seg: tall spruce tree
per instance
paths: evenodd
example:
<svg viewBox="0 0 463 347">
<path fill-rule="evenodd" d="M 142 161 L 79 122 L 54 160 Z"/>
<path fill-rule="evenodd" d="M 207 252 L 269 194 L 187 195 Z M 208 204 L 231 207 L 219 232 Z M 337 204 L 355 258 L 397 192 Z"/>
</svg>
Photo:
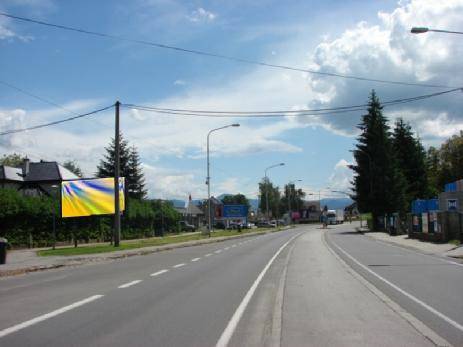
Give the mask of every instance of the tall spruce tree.
<svg viewBox="0 0 463 347">
<path fill-rule="evenodd" d="M 429 195 L 428 182 L 426 166 L 426 155 L 423 147 L 419 139 L 414 137 L 411 126 L 400 118 L 396 121 L 393 136 L 393 147 L 399 168 L 405 180 L 406 186 L 406 206 L 409 207 L 412 201 L 419 198 L 427 198 Z"/>
<path fill-rule="evenodd" d="M 354 186 L 354 200 L 357 202 L 359 210 L 363 212 L 371 212 L 373 217 L 373 228 L 378 229 L 378 217 L 382 216 L 387 213 L 400 212 L 406 211 L 404 190 L 405 186 L 404 179 L 398 167 L 393 148 L 387 120 L 382 113 L 382 107 L 374 89 L 370 96 L 368 114 L 364 115 L 361 123 L 358 127 L 361 131 L 354 153 L 356 164 L 349 167 L 355 172 L 353 184 Z"/>
<path fill-rule="evenodd" d="M 125 178 L 125 182 L 127 189 L 128 195 L 130 198 L 139 199 L 144 198 L 146 194 L 144 179 L 137 151 L 134 152 L 134 147 L 130 147 L 127 140 L 125 140 L 121 133 L 120 138 L 120 176 Z M 113 137 L 109 146 L 105 148 L 106 152 L 103 159 L 101 159 L 99 164 L 97 167 L 96 177 L 114 177 L 115 171 L 114 172 L 115 158 L 115 141 Z"/>
<path fill-rule="evenodd" d="M 137 150 L 135 146 L 132 146 L 130 150 L 128 165 L 129 172 L 128 191 L 129 196 L 136 199 L 142 199 L 146 198 L 147 192 L 145 188 L 145 181 L 143 172 L 141 166 L 140 158 Z"/>
</svg>

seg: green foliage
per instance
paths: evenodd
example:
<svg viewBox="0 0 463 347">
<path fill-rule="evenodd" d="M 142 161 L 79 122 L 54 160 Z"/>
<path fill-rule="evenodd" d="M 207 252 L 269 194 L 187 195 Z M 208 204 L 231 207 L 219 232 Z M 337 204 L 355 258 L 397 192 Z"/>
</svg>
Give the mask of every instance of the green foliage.
<svg viewBox="0 0 463 347">
<path fill-rule="evenodd" d="M 443 190 L 446 183 L 450 183 L 463 178 L 463 131 L 460 131 L 460 135 L 454 135 L 442 144 L 440 148 L 430 147 L 427 152 L 426 160 L 427 168 L 430 184 L 430 191 L 436 195 Z"/>
<path fill-rule="evenodd" d="M 280 214 L 287 213 L 290 207 L 292 212 L 300 209 L 303 205 L 303 200 L 306 194 L 304 193 L 302 189 L 296 189 L 294 184 L 286 184 L 283 190 L 284 194 L 280 201 Z M 289 207 L 288 199 L 290 203 Z"/>
<path fill-rule="evenodd" d="M 233 204 L 244 205 L 248 207 L 249 209 L 250 205 L 249 202 L 245 195 L 241 194 L 237 194 L 235 195 L 227 195 L 222 198 L 222 202 L 225 204 Z"/>
<path fill-rule="evenodd" d="M 399 118 L 396 123 L 392 137 L 393 148 L 396 156 L 399 169 L 405 179 L 405 208 L 409 209 L 412 201 L 419 198 L 422 199 L 429 197 L 428 180 L 426 166 L 426 155 L 423 147 L 418 138 L 415 138 L 410 125 Z"/>
<path fill-rule="evenodd" d="M 71 240 L 78 240 L 88 242 L 92 240 L 107 241 L 111 239 L 113 220 L 113 216 L 96 216 L 73 218 L 60 218 L 59 203 L 56 198 L 44 196 L 26 196 L 14 189 L 0 189 L 0 226 L 0 236 L 6 237 L 13 246 L 29 246 L 29 236 L 32 236 L 33 246 L 50 246 L 53 241 L 52 228 L 54 215 L 56 219 L 57 242 L 71 242 Z M 122 219 L 122 232 L 123 238 L 130 239 L 152 236 L 156 231 L 159 235 L 162 229 L 166 232 L 176 230 L 180 216 L 170 203 L 153 200 L 139 200 L 128 198 L 127 207 Z"/>
<path fill-rule="evenodd" d="M 0 165 L 3 165 L 13 167 L 19 167 L 23 161 L 26 157 L 16 153 L 12 153 L 14 154 L 5 155 L 4 154 L 2 158 L 0 158 Z"/>
<path fill-rule="evenodd" d="M 130 147 L 128 141 L 125 140 L 121 133 L 120 138 L 120 176 L 125 178 L 128 195 L 130 198 L 139 199 L 145 198 L 147 193 L 145 187 L 144 177 L 138 153 L 135 146 Z M 115 161 L 115 139 L 112 139 L 110 145 L 105 148 L 106 152 L 103 159 L 101 159 L 99 164 L 97 167 L 96 177 L 114 177 L 115 173 L 114 169 Z"/>
<path fill-rule="evenodd" d="M 83 177 L 83 175 L 82 171 L 79 166 L 75 160 L 68 160 L 63 163 L 63 167 L 64 167 L 79 177 Z"/>
<path fill-rule="evenodd" d="M 280 203 L 280 192 L 278 187 L 274 186 L 272 182 L 270 181 L 268 177 L 264 177 L 259 184 L 260 199 L 259 203 L 259 207 L 265 216 L 267 209 L 267 198 L 268 200 L 268 206 L 270 214 L 270 217 L 276 218 L 279 217 Z"/>
<path fill-rule="evenodd" d="M 399 168 L 397 160 L 395 156 L 387 119 L 382 115 L 382 107 L 374 91 L 372 91 L 370 98 L 368 110 L 368 114 L 363 116 L 362 123 L 358 126 L 361 131 L 354 153 L 356 164 L 351 166 L 355 174 L 353 183 L 354 185 L 355 199 L 361 212 L 368 211 L 372 213 L 374 223 L 378 216 L 398 211 L 402 212 L 406 210 L 405 185 L 405 180 Z"/>
</svg>

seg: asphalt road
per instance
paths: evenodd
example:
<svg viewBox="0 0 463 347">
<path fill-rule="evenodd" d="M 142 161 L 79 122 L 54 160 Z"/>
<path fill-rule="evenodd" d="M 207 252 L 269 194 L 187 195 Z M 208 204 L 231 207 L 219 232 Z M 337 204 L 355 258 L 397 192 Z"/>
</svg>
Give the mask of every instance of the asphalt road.
<svg viewBox="0 0 463 347">
<path fill-rule="evenodd" d="M 332 227 L 327 234 L 327 240 L 330 245 L 345 261 L 370 282 L 410 313 L 455 346 L 463 346 L 463 264 L 457 262 L 453 259 L 426 254 L 372 239 L 367 236 L 352 232 L 344 227 Z"/>
<path fill-rule="evenodd" d="M 37 273 L 0 280 L 0 346 L 7 346 L 273 346 L 303 346 L 398 345 L 427 346 L 431 343 L 348 272 L 323 241 L 323 232 L 316 226 L 305 226 L 282 232 L 174 250 L 109 262 Z"/>
</svg>

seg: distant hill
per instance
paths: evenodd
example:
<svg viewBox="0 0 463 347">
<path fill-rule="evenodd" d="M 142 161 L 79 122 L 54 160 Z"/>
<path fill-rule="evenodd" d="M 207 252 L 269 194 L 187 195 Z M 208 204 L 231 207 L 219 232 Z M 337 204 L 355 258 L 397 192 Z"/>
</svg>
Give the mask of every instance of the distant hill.
<svg viewBox="0 0 463 347">
<path fill-rule="evenodd" d="M 342 209 L 349 205 L 353 203 L 353 200 L 349 198 L 328 198 L 326 199 L 321 199 L 321 207 L 322 209 L 325 205 L 330 209 Z"/>
</svg>

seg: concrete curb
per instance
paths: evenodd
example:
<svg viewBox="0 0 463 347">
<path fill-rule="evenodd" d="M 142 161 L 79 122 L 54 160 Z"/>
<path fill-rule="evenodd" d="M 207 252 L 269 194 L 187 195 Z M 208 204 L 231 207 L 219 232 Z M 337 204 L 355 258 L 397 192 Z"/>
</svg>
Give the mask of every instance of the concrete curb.
<svg viewBox="0 0 463 347">
<path fill-rule="evenodd" d="M 269 233 L 289 230 L 291 227 L 285 227 L 278 230 L 271 230 L 251 232 L 240 235 L 227 236 L 198 240 L 175 243 L 161 246 L 155 246 L 126 251 L 119 251 L 90 255 L 86 257 L 71 257 L 62 256 L 62 263 L 39 266 L 33 266 L 9 270 L 0 270 L 0 278 L 14 276 L 34 272 L 56 269 L 66 267 L 83 265 L 87 263 L 108 261 L 127 258 L 135 256 L 141 256 L 174 249 L 221 242 L 228 240 L 264 235 Z"/>
</svg>

